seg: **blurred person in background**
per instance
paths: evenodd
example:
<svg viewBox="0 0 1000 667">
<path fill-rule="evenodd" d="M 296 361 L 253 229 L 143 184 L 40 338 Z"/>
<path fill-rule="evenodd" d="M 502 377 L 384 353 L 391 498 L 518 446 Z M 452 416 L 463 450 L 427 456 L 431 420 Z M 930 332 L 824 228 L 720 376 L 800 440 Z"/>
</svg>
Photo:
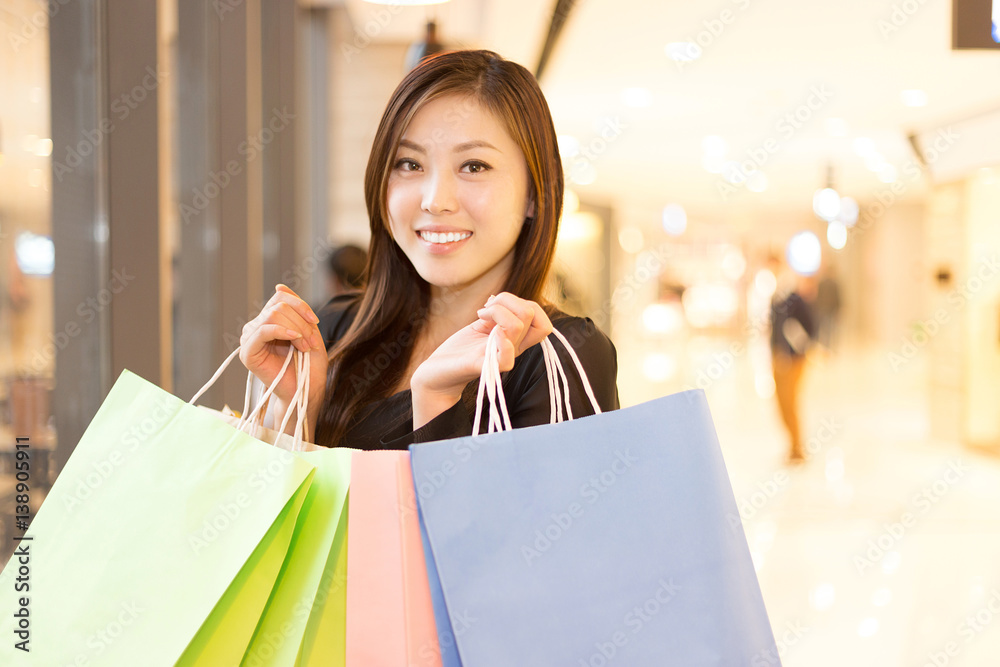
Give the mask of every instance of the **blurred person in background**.
<svg viewBox="0 0 1000 667">
<path fill-rule="evenodd" d="M 805 363 L 805 355 L 817 332 L 813 308 L 810 304 L 816 293 L 815 281 L 810 277 L 800 276 L 776 256 L 772 254 L 767 263 L 777 279 L 777 287 L 772 299 L 770 312 L 772 365 L 778 407 L 790 438 L 788 463 L 799 463 L 805 460 L 799 423 L 798 400 L 800 385 Z"/>
<path fill-rule="evenodd" d="M 348 244 L 332 251 L 327 260 L 327 285 L 328 299 L 348 292 L 359 291 L 362 287 L 365 268 L 367 261 L 367 252 L 357 246 Z"/>
<path fill-rule="evenodd" d="M 842 305 L 839 285 L 833 268 L 828 264 L 824 269 L 816 291 L 815 308 L 818 342 L 828 351 L 833 350 L 839 314 Z"/>
</svg>

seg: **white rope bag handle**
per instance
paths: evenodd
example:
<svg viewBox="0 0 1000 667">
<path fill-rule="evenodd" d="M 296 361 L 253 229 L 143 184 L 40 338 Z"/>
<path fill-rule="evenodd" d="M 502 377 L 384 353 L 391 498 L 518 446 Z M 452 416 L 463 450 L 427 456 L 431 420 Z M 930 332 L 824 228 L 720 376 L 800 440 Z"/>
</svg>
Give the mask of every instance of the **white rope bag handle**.
<svg viewBox="0 0 1000 667">
<path fill-rule="evenodd" d="M 248 370 L 244 406 L 236 428 L 253 436 L 263 427 L 264 409 L 270 397 L 281 380 L 294 357 L 295 361 L 296 390 L 277 433 L 284 433 L 293 411 L 297 414 L 293 440 L 293 451 L 302 451 L 308 427 L 307 416 L 310 379 L 308 355 L 291 346 L 278 375 L 264 393 L 254 409 L 250 410 L 252 388 L 254 376 Z M 201 388 L 189 402 L 192 406 L 215 383 L 240 351 L 238 345 L 222 364 L 207 383 Z"/>
<path fill-rule="evenodd" d="M 484 395 L 488 398 L 489 405 L 487 434 L 512 429 L 501 382 L 499 366 L 499 346 L 497 342 L 499 327 L 495 326 L 491 332 L 487 341 L 486 355 L 480 377 L 476 412 L 473 428 L 473 436 L 479 436 Z M 550 338 L 546 337 L 541 343 L 549 389 L 550 405 L 550 424 L 573 419 L 570 403 L 568 379 Z M 587 395 L 596 414 L 602 412 L 594 394 L 589 380 L 575 351 L 561 332 L 554 328 L 550 336 L 555 336 L 568 352 L 576 367 Z"/>
</svg>

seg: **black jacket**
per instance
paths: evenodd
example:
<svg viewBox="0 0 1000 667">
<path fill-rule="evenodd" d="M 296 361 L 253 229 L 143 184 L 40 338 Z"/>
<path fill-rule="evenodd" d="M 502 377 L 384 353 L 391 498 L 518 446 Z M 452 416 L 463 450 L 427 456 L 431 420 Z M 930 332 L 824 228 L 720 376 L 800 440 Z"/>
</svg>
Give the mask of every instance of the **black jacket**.
<svg viewBox="0 0 1000 667">
<path fill-rule="evenodd" d="M 412 427 L 412 407 L 410 391 L 406 390 L 370 404 L 348 432 L 346 439 L 341 445 L 362 450 L 405 449 L 412 443 L 427 442 L 471 435 L 476 406 L 478 379 L 467 385 L 460 401 L 416 431 Z M 583 366 L 602 411 L 618 409 L 619 403 L 616 381 L 617 355 L 613 342 L 588 318 L 578 318 L 558 312 L 551 316 L 552 324 L 569 340 Z M 550 419 L 549 390 L 541 347 L 537 344 L 518 356 L 511 371 L 502 374 L 502 384 L 512 425 L 516 428 L 547 423 Z M 318 326 L 328 349 L 345 334 L 357 314 L 358 295 L 344 295 L 333 298 L 317 314 L 320 319 Z M 574 418 L 594 413 L 574 364 L 558 340 L 552 340 L 570 384 L 570 403 Z M 486 432 L 486 405 L 480 432 Z M 316 443 L 330 447 L 334 443 Z"/>
</svg>

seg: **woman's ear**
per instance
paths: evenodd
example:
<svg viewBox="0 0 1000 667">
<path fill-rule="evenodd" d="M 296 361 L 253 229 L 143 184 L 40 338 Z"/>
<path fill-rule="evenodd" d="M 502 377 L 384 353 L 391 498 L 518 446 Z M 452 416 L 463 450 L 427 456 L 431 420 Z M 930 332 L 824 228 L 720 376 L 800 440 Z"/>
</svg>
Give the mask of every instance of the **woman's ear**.
<svg viewBox="0 0 1000 667">
<path fill-rule="evenodd" d="M 535 209 L 535 201 L 533 196 L 529 196 L 526 208 L 524 218 L 527 219 L 534 219 L 536 214 Z"/>
</svg>

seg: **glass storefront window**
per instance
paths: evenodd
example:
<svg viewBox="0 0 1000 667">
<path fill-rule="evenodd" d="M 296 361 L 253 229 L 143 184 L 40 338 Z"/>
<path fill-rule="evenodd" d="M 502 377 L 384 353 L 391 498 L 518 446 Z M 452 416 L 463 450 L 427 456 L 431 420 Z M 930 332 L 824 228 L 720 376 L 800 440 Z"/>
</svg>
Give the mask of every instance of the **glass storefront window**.
<svg viewBox="0 0 1000 667">
<path fill-rule="evenodd" d="M 9 538 L 15 529 L 16 501 L 14 457 L 16 439 L 28 437 L 31 447 L 31 512 L 36 512 L 51 481 L 47 457 L 55 445 L 50 396 L 54 378 L 55 356 L 51 340 L 53 325 L 53 253 L 51 214 L 51 157 L 53 150 L 50 125 L 48 16 L 44 5 L 32 0 L 11 0 L 0 7 L 0 460 L 0 563 L 6 560 L 14 542 Z"/>
</svg>

